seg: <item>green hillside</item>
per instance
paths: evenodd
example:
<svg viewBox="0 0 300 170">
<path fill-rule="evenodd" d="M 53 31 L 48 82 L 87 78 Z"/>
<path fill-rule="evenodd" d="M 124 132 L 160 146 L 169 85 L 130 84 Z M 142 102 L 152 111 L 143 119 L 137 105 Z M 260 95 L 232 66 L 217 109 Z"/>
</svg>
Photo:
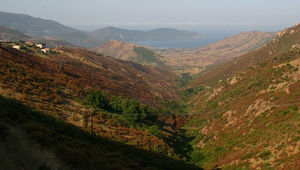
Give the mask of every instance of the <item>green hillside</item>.
<svg viewBox="0 0 300 170">
<path fill-rule="evenodd" d="M 300 25 L 282 31 L 271 43 L 261 49 L 238 58 L 233 61 L 241 62 L 252 61 L 253 57 L 255 62 L 234 67 L 230 71 L 230 75 L 227 69 L 219 70 L 214 69 L 224 68 L 222 64 L 213 68 L 219 75 L 226 75 L 227 79 L 223 79 L 213 82 L 214 78 L 207 79 L 209 84 L 200 87 L 196 84 L 203 84 L 203 82 L 197 82 L 196 78 L 191 86 L 197 89 L 203 87 L 189 102 L 191 117 L 190 121 L 186 125 L 186 129 L 196 137 L 192 143 L 194 150 L 191 156 L 193 160 L 196 164 L 205 168 L 211 168 L 215 166 L 225 169 L 281 169 L 297 169 L 300 156 L 300 114 L 299 110 L 300 104 L 300 48 L 298 44 L 300 39 Z"/>
<path fill-rule="evenodd" d="M 163 65 L 163 62 L 160 60 L 161 56 L 160 56 L 154 52 L 149 49 L 148 49 L 144 47 L 135 47 L 134 50 L 137 55 L 137 63 L 143 63 L 150 64 L 154 63 L 158 65 Z"/>
</svg>

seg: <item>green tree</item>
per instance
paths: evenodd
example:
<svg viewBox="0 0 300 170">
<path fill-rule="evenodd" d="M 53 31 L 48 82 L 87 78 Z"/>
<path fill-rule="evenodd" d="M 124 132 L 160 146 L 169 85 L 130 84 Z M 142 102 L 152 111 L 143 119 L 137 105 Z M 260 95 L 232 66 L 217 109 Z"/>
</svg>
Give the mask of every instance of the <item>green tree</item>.
<svg viewBox="0 0 300 170">
<path fill-rule="evenodd" d="M 122 113 L 125 118 L 131 123 L 141 122 L 147 117 L 147 113 L 145 107 L 142 106 L 138 101 L 130 99 L 124 99 L 122 102 Z"/>
<path fill-rule="evenodd" d="M 90 92 L 87 98 L 87 104 L 92 107 L 94 108 L 103 109 L 108 109 L 109 107 L 108 99 L 106 98 L 108 98 L 108 94 L 105 92 L 95 91 L 91 91 L 93 92 Z"/>
<path fill-rule="evenodd" d="M 121 97 L 115 97 L 115 96 L 111 98 L 109 104 L 110 107 L 112 111 L 120 113 L 122 112 L 122 102 L 123 98 Z"/>
</svg>

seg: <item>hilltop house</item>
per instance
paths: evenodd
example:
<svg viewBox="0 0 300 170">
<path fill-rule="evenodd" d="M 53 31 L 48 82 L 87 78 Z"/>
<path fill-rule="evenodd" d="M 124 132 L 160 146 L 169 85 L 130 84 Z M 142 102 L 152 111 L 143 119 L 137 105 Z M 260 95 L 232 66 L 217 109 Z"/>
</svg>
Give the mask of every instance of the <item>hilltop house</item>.
<svg viewBox="0 0 300 170">
<path fill-rule="evenodd" d="M 18 45 L 13 45 L 12 48 L 19 50 L 20 50 L 20 46 Z"/>
<path fill-rule="evenodd" d="M 38 48 L 43 49 L 43 44 L 36 44 L 36 48 L 37 46 Z"/>
<path fill-rule="evenodd" d="M 51 50 L 49 48 L 45 48 L 41 50 L 43 53 L 47 53 Z"/>
</svg>

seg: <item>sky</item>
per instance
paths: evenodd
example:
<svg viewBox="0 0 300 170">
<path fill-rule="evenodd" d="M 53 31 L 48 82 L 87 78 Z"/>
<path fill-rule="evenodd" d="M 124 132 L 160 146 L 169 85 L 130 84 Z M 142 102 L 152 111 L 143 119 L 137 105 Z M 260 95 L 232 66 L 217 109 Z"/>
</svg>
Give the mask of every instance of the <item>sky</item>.
<svg viewBox="0 0 300 170">
<path fill-rule="evenodd" d="M 26 14 L 41 18 L 54 20 L 69 26 L 86 29 L 93 27 L 106 26 L 110 25 L 114 26 L 133 27 L 138 27 L 142 28 L 163 26 L 188 28 L 192 28 L 204 26 L 217 26 L 219 25 L 232 27 L 237 26 L 242 27 L 277 29 L 294 25 L 300 22 L 300 0 L 50 0 L 0 0 L 0 11 Z"/>
</svg>

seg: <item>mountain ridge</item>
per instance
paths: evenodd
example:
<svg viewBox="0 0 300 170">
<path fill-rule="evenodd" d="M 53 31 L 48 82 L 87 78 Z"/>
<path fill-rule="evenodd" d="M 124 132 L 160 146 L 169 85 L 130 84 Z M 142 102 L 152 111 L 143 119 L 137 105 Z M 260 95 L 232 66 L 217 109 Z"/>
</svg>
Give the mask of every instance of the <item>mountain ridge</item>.
<svg viewBox="0 0 300 170">
<path fill-rule="evenodd" d="M 129 41 L 133 42 L 135 41 L 156 40 L 168 40 L 185 39 L 198 37 L 201 35 L 198 33 L 186 31 L 181 31 L 176 29 L 168 28 L 160 28 L 147 31 L 135 30 L 130 30 L 113 27 L 107 27 L 105 28 L 99 29 L 90 33 L 90 35 L 94 37 L 98 37 L 99 40 L 103 42 L 109 40 L 113 39 L 125 41 Z"/>
<path fill-rule="evenodd" d="M 162 62 L 162 57 L 164 56 L 161 56 L 153 52 L 152 50 L 145 47 L 128 42 L 124 42 L 117 40 L 110 40 L 103 43 L 99 46 L 92 48 L 91 50 L 98 53 L 102 53 L 106 55 L 110 56 L 126 61 L 132 61 L 141 64 L 155 66 L 156 66 L 164 68 L 168 67 Z"/>
<path fill-rule="evenodd" d="M 251 32 L 246 32 L 238 34 L 234 36 L 230 37 L 224 39 L 200 48 L 190 49 L 154 49 L 154 51 L 161 55 L 165 57 L 164 60 L 168 66 L 178 67 L 178 72 L 189 72 L 194 74 L 205 70 L 205 67 L 208 66 L 226 61 L 232 58 L 237 57 L 250 51 L 256 49 L 260 47 L 265 43 L 271 40 L 275 33 L 267 33 L 255 31 Z"/>
<path fill-rule="evenodd" d="M 150 31 L 130 30 L 113 27 L 108 27 L 104 28 L 91 32 L 84 32 L 68 26 L 66 26 L 56 21 L 44 19 L 37 17 L 33 17 L 29 15 L 23 14 L 19 14 L 4 12 L 0 12 L 0 25 L 2 25 L 19 31 L 24 33 L 31 37 L 36 38 L 55 38 L 56 40 L 60 40 L 65 41 L 80 47 L 89 48 L 96 46 L 104 42 L 104 41 L 114 39 L 127 41 L 150 40 L 154 39 L 159 40 L 165 39 L 192 38 L 195 36 L 199 36 L 199 33 L 197 33 L 186 31 L 181 31 L 174 29 L 157 29 Z"/>
</svg>

